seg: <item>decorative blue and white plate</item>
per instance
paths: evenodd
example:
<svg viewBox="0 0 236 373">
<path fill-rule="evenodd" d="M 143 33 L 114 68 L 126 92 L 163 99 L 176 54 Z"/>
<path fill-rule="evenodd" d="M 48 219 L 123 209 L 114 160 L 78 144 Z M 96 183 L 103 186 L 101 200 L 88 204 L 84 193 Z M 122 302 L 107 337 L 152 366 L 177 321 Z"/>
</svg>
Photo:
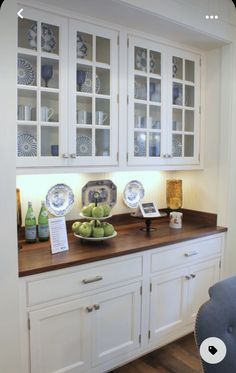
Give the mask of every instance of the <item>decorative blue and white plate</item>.
<svg viewBox="0 0 236 373">
<path fill-rule="evenodd" d="M 32 157 L 37 156 L 37 140 L 35 137 L 28 133 L 20 133 L 17 138 L 17 153 L 18 157 Z"/>
<path fill-rule="evenodd" d="M 44 52 L 52 52 L 55 50 L 56 46 L 56 38 L 53 31 L 47 24 L 43 23 L 42 22 L 41 29 L 41 47 Z M 28 31 L 27 35 L 28 37 L 29 44 L 32 48 L 37 49 L 37 23 L 35 22 Z"/>
<path fill-rule="evenodd" d="M 94 181 L 89 181 L 82 189 L 82 205 L 84 206 L 90 203 L 94 203 L 95 201 L 95 193 L 99 195 L 97 199 L 98 204 L 99 203 L 103 203 L 108 204 L 112 208 L 116 204 L 117 200 L 117 188 L 115 184 L 110 180 L 92 180 Z"/>
<path fill-rule="evenodd" d="M 135 180 L 131 180 L 126 186 L 123 193 L 123 199 L 126 205 L 131 208 L 137 208 L 138 206 L 140 201 L 144 198 L 144 194 L 145 194 L 143 185 L 139 181 Z"/>
<path fill-rule="evenodd" d="M 90 137 L 86 135 L 78 135 L 76 141 L 76 155 L 79 156 L 92 156 L 92 141 L 91 137 Z"/>
<path fill-rule="evenodd" d="M 145 140 L 141 139 L 142 138 L 137 138 L 136 140 L 135 138 L 134 151 L 134 156 L 139 156 L 141 157 L 146 156 L 146 144 Z"/>
<path fill-rule="evenodd" d="M 90 71 L 86 71 L 86 75 L 84 83 L 81 86 L 81 87 L 80 91 L 86 93 L 92 93 L 92 88 L 93 90 L 92 83 L 92 72 Z M 96 88 L 95 86 L 96 93 L 99 93 L 100 87 L 100 80 L 97 74 L 96 77 Z"/>
<path fill-rule="evenodd" d="M 73 192 L 70 187 L 65 184 L 57 184 L 52 187 L 49 190 L 46 196 L 46 204 L 48 211 L 52 214 L 56 216 L 63 216 L 67 214 L 71 210 L 74 203 L 74 196 Z"/>
<path fill-rule="evenodd" d="M 84 39 L 83 34 L 82 34 L 78 32 L 77 33 L 77 58 L 85 58 L 87 55 L 87 51 L 88 49 Z"/>
<path fill-rule="evenodd" d="M 19 84 L 26 85 L 30 85 L 34 84 L 35 80 L 35 74 L 32 66 L 30 62 L 23 58 L 19 56 L 18 57 L 18 62 L 17 79 L 17 83 Z"/>
</svg>

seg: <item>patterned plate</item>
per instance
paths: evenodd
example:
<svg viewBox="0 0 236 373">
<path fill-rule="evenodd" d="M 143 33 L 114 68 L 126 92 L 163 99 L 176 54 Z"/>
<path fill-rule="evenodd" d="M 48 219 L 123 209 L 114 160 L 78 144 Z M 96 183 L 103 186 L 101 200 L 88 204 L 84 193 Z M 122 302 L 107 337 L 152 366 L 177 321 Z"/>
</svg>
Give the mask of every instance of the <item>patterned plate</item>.
<svg viewBox="0 0 236 373">
<path fill-rule="evenodd" d="M 85 135 L 78 135 L 76 141 L 76 155 L 79 156 L 92 156 L 92 140 L 89 136 Z"/>
<path fill-rule="evenodd" d="M 182 144 L 180 140 L 173 136 L 172 141 L 172 148 L 173 156 L 176 157 L 181 157 L 182 155 Z"/>
<path fill-rule="evenodd" d="M 30 85 L 34 84 L 35 80 L 35 74 L 32 66 L 30 62 L 23 58 L 18 56 L 18 64 L 17 79 L 17 83 L 19 84 L 26 85 Z"/>
<path fill-rule="evenodd" d="M 51 213 L 56 216 L 63 216 L 67 214 L 72 208 L 74 201 L 74 195 L 70 187 L 64 184 L 57 184 L 52 187 L 49 190 L 46 196 L 46 204 L 49 211 Z"/>
<path fill-rule="evenodd" d="M 85 81 L 81 86 L 81 90 L 79 91 L 87 93 L 92 93 L 92 72 L 90 71 L 86 71 L 86 74 Z M 97 74 L 96 77 L 96 93 L 99 93 L 100 87 L 100 80 Z"/>
<path fill-rule="evenodd" d="M 35 137 L 28 133 L 22 133 L 18 135 L 17 140 L 17 155 L 20 157 L 30 157 L 37 156 L 37 140 Z"/>
<path fill-rule="evenodd" d="M 41 47 L 43 51 L 48 52 L 52 52 L 55 50 L 56 46 L 56 38 L 52 29 L 46 24 L 42 23 L 41 27 L 42 31 L 41 40 Z M 28 31 L 27 35 L 28 37 L 29 44 L 32 48 L 37 49 L 37 23 L 35 22 Z"/>
<path fill-rule="evenodd" d="M 145 141 L 139 138 L 137 138 L 134 145 L 134 156 L 146 156 L 146 145 Z"/>
<path fill-rule="evenodd" d="M 87 55 L 87 51 L 88 49 L 83 36 L 81 33 L 77 32 L 77 58 L 85 58 Z"/>
<path fill-rule="evenodd" d="M 82 189 L 82 205 L 84 206 L 90 203 L 94 203 L 95 201 L 95 194 L 99 193 L 99 197 L 97 198 L 97 202 L 99 203 L 103 203 L 108 204 L 112 208 L 116 204 L 117 200 L 117 188 L 115 184 L 110 180 L 92 180 L 94 181 L 89 181 Z"/>
<path fill-rule="evenodd" d="M 140 201 L 144 198 L 144 194 L 145 194 L 143 185 L 139 181 L 135 180 L 131 180 L 126 186 L 123 193 L 123 199 L 126 205 L 131 208 L 137 208 Z"/>
</svg>

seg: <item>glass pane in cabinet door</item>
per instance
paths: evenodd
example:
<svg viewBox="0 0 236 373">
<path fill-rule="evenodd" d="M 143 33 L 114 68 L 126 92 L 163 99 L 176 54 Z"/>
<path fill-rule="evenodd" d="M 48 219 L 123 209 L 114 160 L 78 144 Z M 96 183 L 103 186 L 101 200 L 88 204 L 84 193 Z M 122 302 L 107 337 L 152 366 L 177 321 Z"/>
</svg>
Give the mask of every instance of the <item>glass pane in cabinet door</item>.
<svg viewBox="0 0 236 373">
<path fill-rule="evenodd" d="M 172 155 L 175 157 L 181 157 L 182 155 L 182 135 L 178 134 L 176 134 L 172 136 Z"/>
<path fill-rule="evenodd" d="M 46 58 L 42 58 L 41 61 L 41 87 L 58 88 L 59 88 L 59 61 L 51 59 Z"/>
<path fill-rule="evenodd" d="M 58 105 L 59 97 L 57 93 L 41 92 L 41 102 L 40 121 L 43 122 L 59 122 L 59 110 Z"/>
<path fill-rule="evenodd" d="M 187 157 L 193 157 L 194 153 L 194 136 L 192 135 L 185 135 L 184 138 L 184 156 Z"/>
<path fill-rule="evenodd" d="M 161 75 L 161 54 L 160 52 L 150 51 L 149 60 L 149 68 L 150 68 L 149 72 L 153 74 L 156 74 Z"/>
<path fill-rule="evenodd" d="M 102 94 L 105 95 L 110 95 L 110 70 L 101 68 L 97 68 L 96 71 L 96 93 Z"/>
<path fill-rule="evenodd" d="M 172 130 L 175 131 L 182 131 L 183 126 L 182 123 L 183 123 L 182 114 L 183 114 L 182 109 L 173 109 L 172 118 Z"/>
<path fill-rule="evenodd" d="M 59 154 L 59 128 L 57 127 L 50 127 L 42 126 L 41 129 L 41 156 L 58 156 Z"/>
<path fill-rule="evenodd" d="M 194 74 L 194 62 L 189 60 L 185 60 L 185 80 L 192 82 L 194 82 L 195 79 Z"/>
<path fill-rule="evenodd" d="M 110 40 L 106 38 L 96 36 L 96 61 L 101 63 L 110 64 Z"/>
<path fill-rule="evenodd" d="M 96 104 L 95 121 L 96 125 L 104 125 L 109 126 L 110 124 L 110 100 L 106 99 L 96 98 Z"/>
<path fill-rule="evenodd" d="M 147 140 L 147 136 L 146 132 L 135 132 L 134 135 L 134 156 L 137 157 L 146 157 Z"/>
<path fill-rule="evenodd" d="M 147 106 L 142 104 L 135 104 L 134 121 L 134 127 L 137 128 L 146 128 L 147 126 Z"/>
<path fill-rule="evenodd" d="M 92 93 L 93 91 L 93 80 L 92 67 L 84 65 L 77 64 L 76 79 L 77 91 L 79 92 L 88 93 Z M 96 81 L 96 86 L 97 84 L 97 79 Z"/>
<path fill-rule="evenodd" d="M 20 121 L 36 121 L 37 119 L 37 114 L 36 105 L 37 107 L 36 100 L 36 91 L 31 91 L 22 89 L 18 89 L 18 100 L 17 115 L 17 119 Z"/>
<path fill-rule="evenodd" d="M 59 54 L 59 27 L 57 26 L 52 25 L 44 23 L 41 23 L 41 47 L 43 52 L 58 54 Z"/>
<path fill-rule="evenodd" d="M 77 96 L 77 100 L 76 119 L 76 123 L 79 124 L 87 124 L 91 125 L 92 123 L 92 98 L 90 97 Z"/>
<path fill-rule="evenodd" d="M 109 156 L 110 154 L 110 130 L 108 129 L 96 129 L 95 140 L 95 155 L 98 156 Z"/>
<path fill-rule="evenodd" d="M 20 157 L 36 157 L 37 155 L 37 127 L 35 126 L 18 125 L 17 138 L 17 156 Z"/>
<path fill-rule="evenodd" d="M 37 84 L 37 61 L 35 56 L 21 54 L 18 55 L 17 77 L 17 83 L 21 85 L 34 86 L 38 85 Z"/>
<path fill-rule="evenodd" d="M 150 78 L 150 86 L 149 91 L 150 101 L 157 102 L 161 102 L 161 80 L 157 79 Z"/>
<path fill-rule="evenodd" d="M 77 31 L 77 41 L 76 50 L 77 58 L 79 58 L 91 61 L 92 60 L 93 44 L 93 39 L 91 34 L 89 34 Z"/>
<path fill-rule="evenodd" d="M 135 83 L 134 87 L 135 97 L 136 99 L 147 100 L 147 78 L 145 77 L 137 76 L 136 74 L 135 79 Z"/>
<path fill-rule="evenodd" d="M 182 58 L 176 57 L 174 56 L 172 59 L 172 77 L 176 79 L 183 79 L 183 62 Z"/>
<path fill-rule="evenodd" d="M 192 86 L 185 85 L 185 106 L 192 107 L 194 107 L 194 87 Z"/>
<path fill-rule="evenodd" d="M 157 106 L 154 106 L 150 105 L 149 110 L 149 115 L 148 124 L 149 129 L 161 129 L 161 107 Z"/>
<path fill-rule="evenodd" d="M 144 71 L 142 72 L 147 72 L 147 50 L 143 48 L 139 47 L 135 47 L 134 52 L 134 66 L 135 70 Z"/>
<path fill-rule="evenodd" d="M 37 22 L 29 19 L 23 18 L 22 20 L 19 16 L 18 19 L 18 47 L 23 48 L 35 50 L 37 50 Z"/>
<path fill-rule="evenodd" d="M 78 157 L 91 156 L 92 156 L 92 131 L 91 129 L 77 128 L 76 133 L 76 154 Z"/>
<path fill-rule="evenodd" d="M 183 105 L 183 85 L 179 83 L 173 83 L 173 105 L 181 105 L 179 106 Z"/>
<path fill-rule="evenodd" d="M 185 110 L 185 131 L 188 132 L 194 132 L 194 111 L 192 110 Z"/>
<path fill-rule="evenodd" d="M 160 157 L 161 147 L 161 135 L 162 134 L 154 132 L 156 133 L 149 132 L 149 156 L 152 157 Z"/>
</svg>

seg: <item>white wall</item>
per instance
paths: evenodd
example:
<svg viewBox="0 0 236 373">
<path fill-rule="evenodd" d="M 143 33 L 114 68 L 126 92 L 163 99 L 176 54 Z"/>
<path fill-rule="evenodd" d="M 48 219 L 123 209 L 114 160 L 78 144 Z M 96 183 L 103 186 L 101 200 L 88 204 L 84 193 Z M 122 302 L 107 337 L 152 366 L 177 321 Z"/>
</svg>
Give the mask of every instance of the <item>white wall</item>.
<svg viewBox="0 0 236 373">
<path fill-rule="evenodd" d="M 18 300 L 18 278 L 17 255 L 16 226 L 16 212 L 15 169 L 15 132 L 16 114 L 13 108 L 16 107 L 16 91 L 15 87 L 16 81 L 16 50 L 15 46 L 16 36 L 16 5 L 14 0 L 10 1 L 6 0 L 2 6 L 0 13 L 0 137 L 1 141 L 0 152 L 0 173 L 1 177 L 0 188 L 0 194 L 1 198 L 0 205 L 1 217 L 0 234 L 1 246 L 0 250 L 1 254 L 0 265 L 0 364 L 0 372 L 5 373 L 19 373 L 19 340 L 18 327 L 19 323 Z"/>
</svg>

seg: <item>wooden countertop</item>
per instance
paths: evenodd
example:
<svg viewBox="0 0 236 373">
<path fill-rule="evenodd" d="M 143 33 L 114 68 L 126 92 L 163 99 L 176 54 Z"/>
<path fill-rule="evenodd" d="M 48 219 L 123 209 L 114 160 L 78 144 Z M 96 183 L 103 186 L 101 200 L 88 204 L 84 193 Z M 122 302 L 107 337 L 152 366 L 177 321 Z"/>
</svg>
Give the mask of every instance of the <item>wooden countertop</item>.
<svg viewBox="0 0 236 373">
<path fill-rule="evenodd" d="M 68 233 L 69 249 L 70 250 L 51 255 L 50 242 L 38 242 L 34 244 L 28 244 L 24 243 L 22 248 L 19 251 L 19 275 L 20 277 L 68 267 L 106 259 L 150 249 L 207 236 L 227 231 L 227 228 L 207 224 L 203 219 L 198 219 L 194 218 L 187 221 L 183 220 L 183 228 L 177 230 L 169 228 L 168 219 L 164 218 L 153 220 L 152 224 L 157 230 L 148 233 L 139 229 L 145 225 L 143 221 L 135 219 L 131 221 L 126 220 L 126 224 L 119 224 L 115 225 L 118 235 L 110 240 L 100 242 L 82 241 L 74 237 L 72 233 Z"/>
</svg>

